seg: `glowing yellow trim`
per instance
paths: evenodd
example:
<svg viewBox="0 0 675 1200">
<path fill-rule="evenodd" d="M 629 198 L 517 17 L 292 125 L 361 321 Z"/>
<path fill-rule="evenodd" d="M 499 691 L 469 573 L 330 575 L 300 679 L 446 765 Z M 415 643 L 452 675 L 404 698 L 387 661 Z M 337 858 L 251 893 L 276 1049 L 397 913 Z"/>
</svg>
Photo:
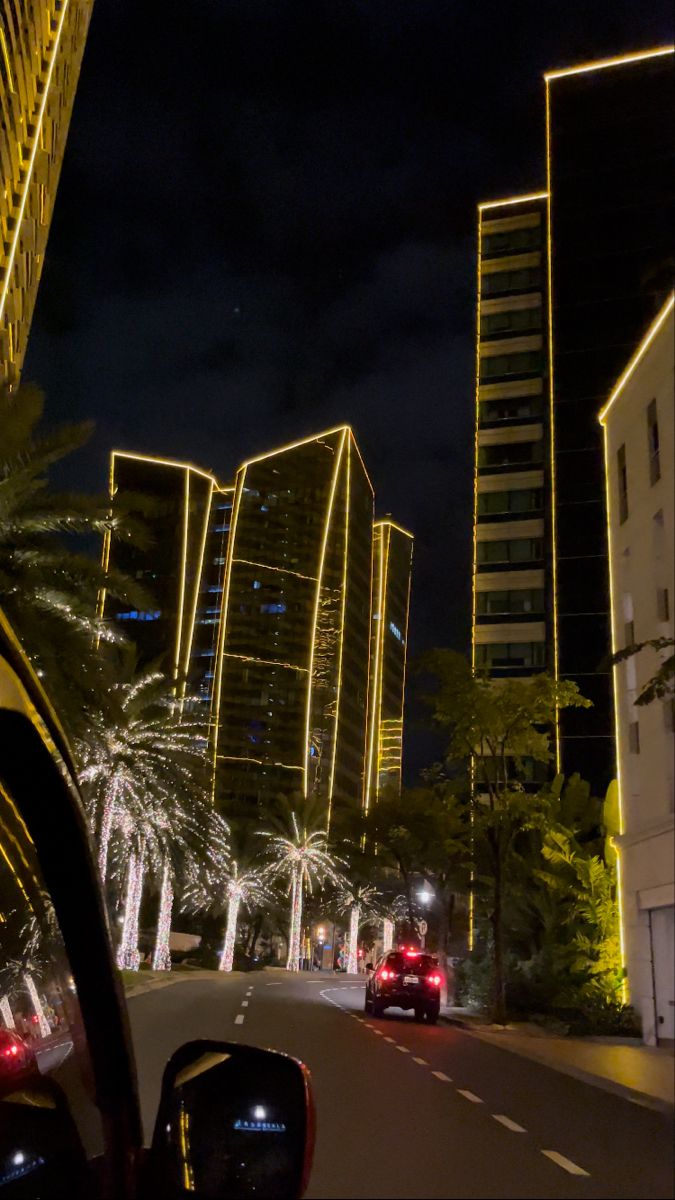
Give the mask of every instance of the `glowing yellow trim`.
<svg viewBox="0 0 675 1200">
<path fill-rule="evenodd" d="M 220 488 L 215 478 L 211 473 L 200 468 L 190 463 L 157 456 L 134 452 L 129 452 L 118 450 L 113 450 L 112 454 L 118 457 L 147 462 L 159 465 L 163 465 L 187 471 L 191 471 L 211 481 L 216 488 L 217 486 L 219 491 L 225 491 L 234 490 L 231 488 Z"/>
<path fill-rule="evenodd" d="M 551 562 L 553 609 L 553 672 L 556 683 L 559 679 L 558 602 L 557 563 L 557 503 L 555 447 L 554 345 L 553 340 L 553 261 L 552 238 L 552 165 L 550 91 L 547 79 L 545 93 L 546 159 L 548 192 L 547 215 L 547 276 L 548 298 L 549 402 L 550 490 L 551 514 L 551 535 L 552 547 Z M 561 746 L 559 709 L 556 705 L 554 728 L 556 773 L 561 771 Z"/>
<path fill-rule="evenodd" d="M 306 672 L 307 668 L 298 666 L 291 663 L 265 659 L 247 655 L 223 651 L 223 657 L 236 659 L 259 664 L 276 666 L 302 672 Z"/>
<path fill-rule="evenodd" d="M 547 191 L 541 191 L 522 195 L 518 195 L 492 201 L 479 203 L 478 208 L 479 213 L 491 209 L 530 202 L 537 200 L 545 199 L 549 196 Z"/>
<path fill-rule="evenodd" d="M 278 761 L 263 760 L 256 758 L 246 756 L 230 755 L 222 755 L 220 754 L 216 757 L 221 761 L 246 762 L 254 763 L 258 765 L 278 767 L 283 769 L 301 771 L 304 769 L 301 765 L 294 765 L 288 764 Z"/>
<path fill-rule="evenodd" d="M 386 526 L 397 531 L 412 540 L 414 540 L 414 535 L 410 532 L 389 518 L 376 520 L 374 523 L 374 527 L 381 527 Z"/>
<path fill-rule="evenodd" d="M 610 614 L 610 631 L 612 655 L 616 654 L 617 642 L 615 623 L 617 616 L 617 609 L 614 588 L 614 565 L 615 561 L 612 540 L 610 468 L 608 447 L 609 439 L 607 427 L 603 425 L 603 437 L 606 513 L 608 554 L 609 564 Z M 620 717 L 618 689 L 619 664 L 612 664 L 612 679 L 618 803 L 619 836 L 624 834 L 622 755 L 622 740 L 620 736 Z M 617 854 L 617 889 L 618 899 L 622 966 L 625 971 L 625 957 L 624 910 L 620 871 L 620 852 L 611 839 Z M 622 997 L 625 1004 L 628 1000 L 628 988 L 627 977 L 622 982 Z"/>
<path fill-rule="evenodd" d="M 607 402 L 600 412 L 598 418 L 599 422 L 603 425 L 614 402 L 620 394 L 632 375 L 673 308 L 675 301 L 675 292 L 671 292 L 669 297 L 647 331 L 623 373 L 616 384 Z"/>
<path fill-rule="evenodd" d="M 44 85 L 44 89 L 36 121 L 32 147 L 23 184 L 23 192 L 11 241 L 5 269 L 5 277 L 0 296 L 0 320 L 3 315 L 21 231 L 22 224 L 42 129 L 43 120 L 50 91 L 55 64 L 58 56 L 60 42 L 69 5 L 69 0 L 63 0 L 63 5 L 53 43 L 51 58 Z"/>
<path fill-rule="evenodd" d="M 1 26 L 0 29 L 0 44 L 8 78 L 10 92 L 15 94 L 15 89 L 11 67 L 11 63 L 6 42 L 5 35 Z"/>
<path fill-rule="evenodd" d="M 254 567 L 258 569 L 274 571 L 284 574 L 290 574 L 307 581 L 316 582 L 316 577 L 307 575 L 294 570 L 289 567 L 278 567 L 242 558 L 236 558 L 232 561 Z"/>
<path fill-rule="evenodd" d="M 337 756 L 340 708 L 342 684 L 342 670 L 344 650 L 346 608 L 347 602 L 348 572 L 349 541 L 351 513 L 351 448 L 353 439 L 349 433 L 347 437 L 345 525 L 344 532 L 342 587 L 341 625 L 340 630 L 338 664 L 338 672 L 333 743 L 333 750 L 329 782 L 326 831 L 330 829 L 330 823 Z"/>
<path fill-rule="evenodd" d="M 182 550 L 182 566 L 180 570 L 178 609 L 176 631 L 176 643 L 174 657 L 174 680 L 178 678 L 179 670 L 181 642 L 185 600 L 189 523 L 190 487 L 190 471 L 186 469 L 184 479 L 184 498 Z"/>
<path fill-rule="evenodd" d="M 109 568 L 112 537 L 112 528 L 107 528 L 104 535 L 102 551 L 102 566 L 104 577 L 107 576 Z M 111 503 L 109 517 L 112 522 L 113 512 L 112 505 L 115 491 L 114 474 L 114 452 L 110 455 L 109 476 L 109 496 Z M 104 614 L 107 590 L 104 585 L 99 592 L 97 607 L 98 615 L 102 620 Z M 100 643 L 100 636 L 96 637 L 96 649 L 98 650 Z"/>
<path fill-rule="evenodd" d="M 376 737 L 379 743 L 379 719 L 381 712 L 381 661 L 383 654 L 384 623 L 383 618 L 385 569 L 384 560 L 384 550 L 385 534 L 384 527 L 380 533 L 378 550 L 379 550 L 378 599 L 377 615 L 378 625 L 376 630 L 375 647 L 375 661 L 373 675 L 373 706 L 371 715 L 370 732 L 368 751 L 367 784 L 364 809 L 366 814 L 369 812 L 373 782 L 373 759 Z"/>
<path fill-rule="evenodd" d="M 558 69 L 545 73 L 544 78 L 546 82 L 557 78 L 605 69 L 671 54 L 675 51 L 675 46 L 670 45 L 641 52 L 635 52 L 598 61 L 581 64 L 575 67 Z"/>
<path fill-rule="evenodd" d="M 619 931 L 620 957 L 623 974 L 621 982 L 621 999 L 624 1004 L 628 1004 L 630 1000 L 630 986 L 627 971 L 625 941 L 625 914 L 622 871 L 621 852 L 614 839 L 608 839 L 616 852 L 617 888 Z"/>
<path fill-rule="evenodd" d="M 192 649 L 202 574 L 204 562 L 206 544 L 211 517 L 211 507 L 214 488 L 213 479 L 209 483 L 208 497 L 206 501 L 204 523 L 202 533 L 199 562 L 194 581 L 194 595 L 189 633 L 186 638 L 183 666 L 183 679 L 181 687 L 181 697 L 184 698 L 186 689 L 187 677 Z"/>
<path fill-rule="evenodd" d="M 349 426 L 343 424 L 323 432 L 306 437 L 247 460 L 243 465 L 247 468 L 255 464 L 312 442 L 319 442 L 328 437 L 338 433 L 344 433 L 349 430 Z"/>
<path fill-rule="evenodd" d="M 315 646 L 324 566 L 335 495 L 346 434 L 348 427 L 343 426 L 341 439 L 335 459 L 323 531 L 319 563 L 308 665 L 308 681 L 306 707 L 305 738 L 305 765 L 303 786 L 305 798 L 308 792 L 310 745 L 311 701 Z M 309 441 L 317 439 L 306 439 Z"/>
<path fill-rule="evenodd" d="M 480 342 L 482 287 L 482 206 L 479 206 L 478 213 L 477 248 L 476 337 L 475 360 L 475 416 L 474 439 L 474 493 L 473 516 L 472 589 L 472 634 L 471 657 L 472 672 L 475 672 L 476 621 L 477 597 L 477 551 L 479 452 L 480 412 Z M 508 204 L 504 200 L 501 204 Z"/>
<path fill-rule="evenodd" d="M 401 730 L 400 775 L 402 781 L 402 764 L 403 736 L 405 701 L 405 695 L 407 676 L 407 651 L 410 610 L 412 579 L 412 566 L 414 546 L 411 540 L 410 551 L 409 569 L 406 608 L 406 617 L 404 633 L 404 650 L 403 673 L 401 703 Z"/>
<path fill-rule="evenodd" d="M 371 491 L 374 496 L 374 488 L 357 443 L 355 436 L 351 427 L 348 427 L 349 434 L 355 450 L 360 461 L 361 466 L 367 482 Z"/>
<path fill-rule="evenodd" d="M 247 467 L 243 466 L 237 473 L 234 498 L 225 567 L 225 588 L 222 602 L 217 651 L 216 677 L 212 700 L 211 715 L 212 713 L 213 763 L 212 796 L 215 794 L 215 777 L 217 757 L 217 749 L 220 725 L 220 709 L 222 686 L 224 648 L 227 631 L 227 625 L 232 567 L 239 511 Z"/>
</svg>

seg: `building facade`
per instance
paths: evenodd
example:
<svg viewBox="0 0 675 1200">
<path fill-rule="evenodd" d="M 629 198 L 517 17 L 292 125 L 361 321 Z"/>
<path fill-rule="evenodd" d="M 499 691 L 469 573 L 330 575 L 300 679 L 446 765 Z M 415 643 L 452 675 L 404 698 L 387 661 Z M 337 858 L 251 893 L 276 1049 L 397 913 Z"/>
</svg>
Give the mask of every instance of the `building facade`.
<svg viewBox="0 0 675 1200">
<path fill-rule="evenodd" d="M 610 606 L 603 453 L 596 415 L 636 342 L 668 294 L 672 281 L 673 169 L 672 81 L 673 46 L 551 72 L 545 76 L 547 188 L 541 193 L 480 206 L 474 533 L 473 662 L 497 678 L 547 670 L 557 678 L 574 680 L 593 706 L 562 711 L 556 731 L 555 767 L 568 775 L 578 771 L 602 795 L 617 771 L 610 651 Z M 538 327 L 533 328 L 535 294 L 545 308 Z"/>
<path fill-rule="evenodd" d="M 48 234 L 92 7 L 92 0 L 0 0 L 0 163 L 3 185 L 0 195 L 0 382 L 14 387 L 19 381 L 43 263 Z"/>
<path fill-rule="evenodd" d="M 150 505 L 143 519 L 147 529 L 147 542 L 141 546 L 115 542 L 112 554 L 109 539 L 104 548 L 104 561 L 130 575 L 148 594 L 148 605 L 137 609 L 102 596 L 102 614 L 123 625 L 138 648 L 140 665 L 158 662 L 166 673 L 178 680 L 177 689 L 181 697 L 188 691 L 198 697 L 208 729 L 213 686 L 213 666 L 223 584 L 227 534 L 223 532 L 231 502 L 231 489 L 223 488 L 212 475 L 188 463 L 114 450 L 110 462 L 110 491 L 114 512 L 115 500 L 133 494 L 147 497 Z"/>
<path fill-rule="evenodd" d="M 478 217 L 478 266 L 473 597 L 473 666 L 497 678 L 522 677 L 553 669 L 552 649 L 551 494 L 549 463 L 547 292 L 546 241 L 547 193 L 537 193 L 479 205 Z"/>
<path fill-rule="evenodd" d="M 413 539 L 410 533 L 388 518 L 375 522 L 373 541 L 373 588 L 368 729 L 367 773 L 364 806 L 366 812 L 374 805 L 385 788 L 401 788 L 406 661 L 412 564 Z"/>
<path fill-rule="evenodd" d="M 213 701 L 213 750 L 220 793 L 226 806 L 234 798 L 253 804 L 282 795 L 316 797 L 329 819 L 334 802 L 362 805 L 365 785 L 373 511 L 373 491 L 350 428 L 342 427 L 245 463 L 238 471 L 234 498 Z"/>
<path fill-rule="evenodd" d="M 642 705 L 635 702 L 673 648 L 675 588 L 674 437 L 674 337 L 672 294 L 625 370 L 601 415 L 604 436 L 611 584 L 612 641 L 614 650 L 660 638 L 670 640 L 670 648 L 660 652 L 648 646 L 614 667 L 620 821 L 618 848 L 620 853 L 624 944 L 630 999 L 642 1017 L 644 1040 L 672 1042 L 675 1037 L 675 851 L 674 828 L 675 790 L 675 752 L 673 692 Z"/>
</svg>

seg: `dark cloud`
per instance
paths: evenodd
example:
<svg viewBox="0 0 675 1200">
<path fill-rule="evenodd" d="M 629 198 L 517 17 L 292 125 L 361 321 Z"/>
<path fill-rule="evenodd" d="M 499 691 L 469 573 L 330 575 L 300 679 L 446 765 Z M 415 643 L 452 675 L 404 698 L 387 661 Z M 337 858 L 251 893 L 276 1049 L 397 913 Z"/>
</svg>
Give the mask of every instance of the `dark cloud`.
<svg viewBox="0 0 675 1200">
<path fill-rule="evenodd" d="M 475 203 L 487 197 L 543 185 L 542 71 L 550 66 L 661 42 L 672 36 L 670 4 L 662 0 L 568 3 L 407 0 L 200 0 L 169 6 L 157 0 L 98 0 L 94 12 L 26 368 L 47 389 L 51 417 L 95 416 L 96 438 L 71 471 L 71 482 L 100 487 L 111 444 L 191 458 L 227 476 L 243 457 L 344 419 L 354 424 L 376 486 L 380 511 L 391 511 L 417 534 L 412 649 L 438 644 L 467 645 L 469 588 Z"/>
</svg>

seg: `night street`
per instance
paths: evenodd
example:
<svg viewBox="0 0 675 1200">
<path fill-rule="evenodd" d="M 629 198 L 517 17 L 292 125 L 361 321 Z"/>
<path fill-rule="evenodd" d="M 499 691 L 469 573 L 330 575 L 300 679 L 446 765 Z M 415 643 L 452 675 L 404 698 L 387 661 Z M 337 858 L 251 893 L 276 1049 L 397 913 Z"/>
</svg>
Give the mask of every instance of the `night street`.
<svg viewBox="0 0 675 1200">
<path fill-rule="evenodd" d="M 174 1048 L 191 1036 L 230 1039 L 283 1050 L 302 1058 L 312 1071 L 317 1109 L 318 1137 L 308 1197 L 667 1197 L 672 1191 L 672 1126 L 665 1116 L 485 1043 L 453 1026 L 417 1026 L 410 1014 L 391 1012 L 377 1020 L 363 1013 L 363 985 L 340 977 L 292 976 L 278 970 L 178 983 L 129 999 L 146 1136 L 152 1128 L 163 1064 Z"/>
</svg>

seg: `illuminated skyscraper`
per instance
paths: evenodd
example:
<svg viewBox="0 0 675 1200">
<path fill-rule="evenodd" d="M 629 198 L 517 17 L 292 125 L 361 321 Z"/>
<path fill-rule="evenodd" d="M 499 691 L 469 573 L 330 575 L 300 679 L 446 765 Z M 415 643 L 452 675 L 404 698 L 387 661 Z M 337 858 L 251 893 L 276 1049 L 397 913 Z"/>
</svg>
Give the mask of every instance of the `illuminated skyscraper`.
<svg viewBox="0 0 675 1200">
<path fill-rule="evenodd" d="M 254 803 L 281 795 L 303 794 L 317 797 L 329 818 L 335 800 L 361 806 L 364 796 L 370 624 L 373 491 L 350 428 L 341 427 L 247 462 L 237 472 L 214 694 L 214 752 L 220 795 Z"/>
<path fill-rule="evenodd" d="M 402 772 L 402 748 L 407 639 L 413 544 L 412 536 L 389 519 L 375 522 L 373 545 L 373 596 L 371 650 L 371 676 L 369 700 L 367 774 L 365 811 L 375 804 L 383 789 L 389 786 L 400 788 Z"/>
<path fill-rule="evenodd" d="M 601 792 L 617 770 L 610 666 L 609 593 L 603 460 L 597 413 L 634 344 L 662 304 L 671 285 L 673 207 L 672 46 L 657 50 L 552 72 L 545 76 L 547 191 L 480 209 L 474 592 L 474 663 L 499 676 L 548 670 L 558 678 L 575 680 L 593 707 L 562 712 L 556 739 L 556 764 L 568 775 L 577 770 Z M 513 300 L 529 305 L 520 289 L 548 307 L 536 326 L 521 327 Z M 496 273 L 507 285 L 495 294 L 492 277 Z M 518 235 L 517 213 L 529 222 Z M 499 324 L 510 308 L 508 331 Z"/>
<path fill-rule="evenodd" d="M 15 386 L 21 373 L 44 256 L 70 119 L 93 2 L 91 0 L 0 0 L 0 163 L 3 185 L 0 195 L 0 381 Z"/>
<path fill-rule="evenodd" d="M 112 566 L 126 572 L 146 588 L 151 601 L 147 608 L 136 609 L 112 600 L 104 601 L 106 616 L 125 625 L 138 648 L 142 665 L 160 659 L 164 670 L 181 680 L 179 691 L 185 691 L 184 681 L 189 678 L 189 688 L 205 705 L 205 725 L 211 702 L 214 659 L 220 613 L 232 489 L 221 488 L 212 475 L 189 464 L 118 451 L 111 454 L 110 485 L 112 498 L 127 493 L 139 493 L 149 498 L 153 507 L 145 517 L 149 538 L 144 547 L 115 543 Z M 110 557 L 110 545 L 103 550 L 107 562 Z"/>
<path fill-rule="evenodd" d="M 550 526 L 550 473 L 548 469 L 548 372 L 546 234 L 546 192 L 479 205 L 476 406 L 476 463 L 474 507 L 473 665 L 497 678 L 521 677 L 553 668 L 551 549 Z"/>
</svg>

